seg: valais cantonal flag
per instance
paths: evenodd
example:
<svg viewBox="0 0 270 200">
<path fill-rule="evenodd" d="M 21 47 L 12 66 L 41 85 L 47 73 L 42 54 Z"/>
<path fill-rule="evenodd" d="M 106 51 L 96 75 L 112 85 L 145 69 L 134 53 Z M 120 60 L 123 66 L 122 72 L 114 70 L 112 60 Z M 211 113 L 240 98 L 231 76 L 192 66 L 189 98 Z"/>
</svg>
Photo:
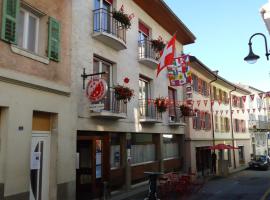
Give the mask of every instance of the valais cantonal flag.
<svg viewBox="0 0 270 200">
<path fill-rule="evenodd" d="M 174 64 L 173 63 L 175 52 L 175 44 L 176 36 L 174 33 L 174 35 L 170 41 L 168 42 L 163 51 L 160 58 L 157 70 L 157 76 L 159 75 L 160 71 L 164 69 L 166 66 Z"/>
</svg>

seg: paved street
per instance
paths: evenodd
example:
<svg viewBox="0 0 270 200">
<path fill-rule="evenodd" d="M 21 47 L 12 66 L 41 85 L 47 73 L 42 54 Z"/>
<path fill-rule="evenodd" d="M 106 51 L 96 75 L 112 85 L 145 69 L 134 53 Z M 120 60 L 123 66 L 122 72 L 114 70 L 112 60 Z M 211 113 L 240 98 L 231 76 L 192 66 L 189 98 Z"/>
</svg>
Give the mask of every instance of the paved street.
<svg viewBox="0 0 270 200">
<path fill-rule="evenodd" d="M 260 200 L 264 194 L 270 187 L 270 170 L 266 171 L 245 170 L 232 175 L 227 178 L 217 178 L 213 179 L 207 183 L 205 185 L 200 191 L 200 192 L 192 196 L 188 197 L 181 198 L 181 199 L 194 200 L 251 200 Z M 145 193 L 131 198 L 125 200 L 141 200 L 145 197 Z M 266 199 L 270 199 L 269 197 Z"/>
</svg>

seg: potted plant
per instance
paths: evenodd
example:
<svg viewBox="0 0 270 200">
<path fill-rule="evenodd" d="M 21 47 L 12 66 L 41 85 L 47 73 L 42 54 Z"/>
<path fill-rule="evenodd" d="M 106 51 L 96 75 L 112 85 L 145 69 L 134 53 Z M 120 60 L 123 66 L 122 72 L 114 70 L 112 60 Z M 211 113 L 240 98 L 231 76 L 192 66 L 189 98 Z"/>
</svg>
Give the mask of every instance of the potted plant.
<svg viewBox="0 0 270 200">
<path fill-rule="evenodd" d="M 166 112 L 166 111 L 168 107 L 167 100 L 163 97 L 159 97 L 155 99 L 155 102 L 154 100 L 157 110 L 157 111 L 161 113 Z"/>
<path fill-rule="evenodd" d="M 189 107 L 185 105 L 181 105 L 180 108 L 180 109 L 182 116 L 192 116 L 192 109 Z"/>
<path fill-rule="evenodd" d="M 115 92 L 116 93 L 114 93 L 117 100 L 123 100 L 124 103 L 126 103 L 131 100 L 131 99 L 134 95 L 134 90 L 129 88 L 129 87 L 123 85 L 119 85 L 119 84 L 113 87 Z M 130 80 L 126 77 L 123 82 L 127 84 L 129 81 Z"/>
<path fill-rule="evenodd" d="M 118 10 L 120 11 L 114 10 L 112 13 L 114 19 L 121 23 L 121 24 L 125 29 L 129 29 L 131 25 L 131 21 L 129 15 L 124 13 L 123 9 Z"/>
<path fill-rule="evenodd" d="M 153 51 L 159 52 L 163 50 L 165 46 L 165 44 L 161 38 L 157 38 L 159 39 L 153 39 L 151 40 L 152 48 L 155 50 Z"/>
</svg>

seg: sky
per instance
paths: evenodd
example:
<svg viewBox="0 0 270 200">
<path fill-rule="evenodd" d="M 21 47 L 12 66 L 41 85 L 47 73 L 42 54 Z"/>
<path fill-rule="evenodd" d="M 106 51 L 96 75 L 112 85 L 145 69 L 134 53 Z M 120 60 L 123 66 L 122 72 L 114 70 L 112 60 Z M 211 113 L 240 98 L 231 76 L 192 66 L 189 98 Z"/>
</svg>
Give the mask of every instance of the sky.
<svg viewBox="0 0 270 200">
<path fill-rule="evenodd" d="M 203 63 L 212 70 L 219 70 L 219 75 L 231 82 L 236 83 L 240 83 L 250 85 L 265 92 L 270 90 L 270 59 L 268 62 L 265 55 L 265 47 L 263 37 L 259 36 L 255 36 L 252 40 L 253 52 L 261 57 L 255 64 L 248 64 L 243 59 L 248 55 L 248 42 L 251 35 L 258 32 L 265 34 L 270 48 L 270 36 L 259 11 L 262 6 L 267 3 L 267 0 L 181 0 L 164 0 L 180 19 L 196 37 L 196 43 L 184 46 L 184 52 L 197 57 Z"/>
</svg>

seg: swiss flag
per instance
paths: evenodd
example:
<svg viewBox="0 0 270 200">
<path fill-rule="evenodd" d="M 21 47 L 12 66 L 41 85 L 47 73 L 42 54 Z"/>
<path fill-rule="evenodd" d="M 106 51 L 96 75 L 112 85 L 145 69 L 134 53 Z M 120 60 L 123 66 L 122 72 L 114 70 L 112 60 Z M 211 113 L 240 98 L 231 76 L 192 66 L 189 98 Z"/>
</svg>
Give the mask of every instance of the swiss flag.
<svg viewBox="0 0 270 200">
<path fill-rule="evenodd" d="M 174 35 L 170 41 L 168 42 L 163 51 L 160 58 L 157 70 L 157 77 L 161 71 L 166 67 L 169 65 L 172 65 L 173 63 L 175 52 L 175 44 L 176 36 L 174 33 Z"/>
</svg>

